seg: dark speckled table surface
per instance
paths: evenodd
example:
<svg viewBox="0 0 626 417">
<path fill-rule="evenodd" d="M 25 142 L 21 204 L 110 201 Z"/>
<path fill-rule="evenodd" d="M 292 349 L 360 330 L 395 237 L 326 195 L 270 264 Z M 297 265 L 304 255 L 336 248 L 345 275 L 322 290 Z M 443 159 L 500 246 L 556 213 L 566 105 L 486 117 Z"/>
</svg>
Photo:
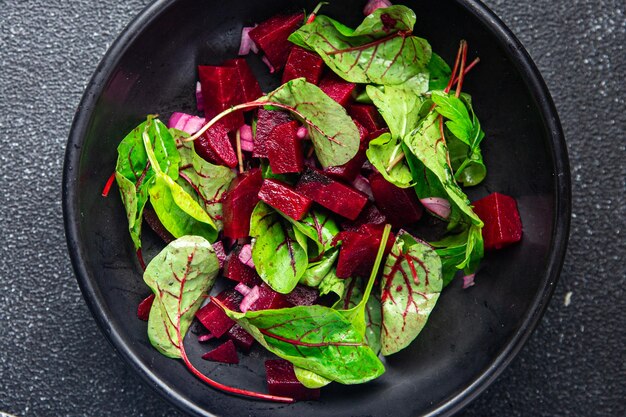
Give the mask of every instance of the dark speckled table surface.
<svg viewBox="0 0 626 417">
<path fill-rule="evenodd" d="M 146 0 L 0 0 L 0 230 L 0 410 L 22 416 L 176 416 L 181 415 L 141 382 L 116 355 L 98 329 L 83 300 L 71 268 L 64 237 L 61 203 L 61 175 L 64 150 L 71 121 L 85 86 L 103 54 L 122 29 L 150 1 Z M 619 0 L 489 0 L 485 1 L 510 26 L 530 52 L 549 85 L 564 125 L 571 161 L 573 192 L 573 217 L 569 249 L 561 278 L 544 318 L 520 354 L 491 387 L 461 414 L 467 416 L 626 416 L 626 298 L 623 290 L 626 283 L 626 192 L 626 85 L 626 4 Z"/>
</svg>

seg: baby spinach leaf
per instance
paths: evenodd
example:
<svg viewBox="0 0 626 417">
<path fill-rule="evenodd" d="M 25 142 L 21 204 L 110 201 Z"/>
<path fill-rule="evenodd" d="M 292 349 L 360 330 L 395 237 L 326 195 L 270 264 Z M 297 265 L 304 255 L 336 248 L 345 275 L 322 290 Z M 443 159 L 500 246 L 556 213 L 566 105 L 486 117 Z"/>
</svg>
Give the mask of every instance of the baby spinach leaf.
<svg viewBox="0 0 626 417">
<path fill-rule="evenodd" d="M 203 299 L 202 295 L 207 293 L 214 283 L 219 270 L 219 263 L 214 251 L 209 242 L 198 236 L 186 236 L 172 242 L 165 248 L 150 262 L 144 274 L 144 280 L 154 293 L 155 298 L 151 308 L 148 324 L 148 334 L 151 344 L 160 352 L 166 356 L 174 358 L 181 358 L 181 348 L 183 339 L 196 312 L 202 303 Z"/>
<path fill-rule="evenodd" d="M 287 294 L 293 290 L 308 267 L 308 260 L 306 246 L 306 239 L 286 220 L 277 212 L 263 202 L 259 202 L 251 215 L 250 235 L 253 237 L 252 256 L 257 271 L 263 280 L 277 292 Z"/>
<path fill-rule="evenodd" d="M 281 109 L 290 111 L 297 119 L 308 125 L 310 134 L 317 157 L 323 167 L 343 165 L 352 159 L 358 151 L 360 144 L 360 137 L 357 127 L 347 113 L 345 108 L 329 97 L 317 86 L 307 82 L 303 77 L 288 82 L 259 100 L 270 105 L 282 105 Z"/>
<path fill-rule="evenodd" d="M 445 287 L 452 281 L 458 270 L 463 270 L 464 274 L 468 275 L 476 273 L 481 260 L 484 255 L 484 247 L 481 229 L 473 225 L 461 233 L 447 237 L 437 242 L 432 243 L 441 259 L 443 272 L 443 286 Z"/>
<path fill-rule="evenodd" d="M 339 311 L 319 305 L 303 306 L 273 310 L 251 311 L 240 313 L 229 310 L 217 300 L 211 299 L 222 307 L 228 316 L 235 320 L 263 346 L 273 353 L 291 362 L 297 367 L 310 371 L 326 379 L 344 384 L 354 384 L 363 383 L 376 378 L 384 373 L 384 367 L 376 355 L 365 342 L 362 334 Z"/>
<path fill-rule="evenodd" d="M 365 314 L 366 327 L 365 334 L 365 338 L 368 344 L 373 351 L 378 354 L 381 349 L 381 337 L 382 315 L 380 294 L 375 291 L 370 296 L 366 303 Z M 343 308 L 347 310 L 356 306 L 363 300 L 363 280 L 356 278 L 350 278 L 345 280 L 344 291 L 341 301 Z"/>
<path fill-rule="evenodd" d="M 316 210 L 310 210 L 302 220 L 297 221 L 288 216 L 282 216 L 291 223 L 297 229 L 308 238 L 315 242 L 318 248 L 318 255 L 322 255 L 333 247 L 332 243 L 335 236 L 339 233 L 339 229 L 336 223 L 327 210 L 314 209 Z"/>
<path fill-rule="evenodd" d="M 442 265 L 439 256 L 428 244 L 417 240 L 405 232 L 400 232 L 385 265 L 383 278 L 381 282 L 382 302 L 382 314 L 381 351 L 383 355 L 387 356 L 402 350 L 412 342 L 422 330 L 439 297 L 442 287 Z"/>
<path fill-rule="evenodd" d="M 442 57 L 435 53 L 432 53 L 431 59 L 428 65 L 429 75 L 430 73 L 429 87 L 429 91 L 440 90 L 444 90 L 447 86 L 448 83 L 451 76 L 451 69 Z"/>
<path fill-rule="evenodd" d="M 397 139 L 393 139 L 390 133 L 383 133 L 381 136 L 369 142 L 369 146 L 366 152 L 367 157 L 370 163 L 376 167 L 386 180 L 401 188 L 408 188 L 414 185 L 413 176 L 407 164 L 404 160 L 392 166 L 393 163 L 404 154 L 401 140 Z"/>
<path fill-rule="evenodd" d="M 306 270 L 300 279 L 301 284 L 313 287 L 318 287 L 322 281 L 330 272 L 338 256 L 339 251 L 335 250 L 326 252 L 321 259 L 313 262 L 309 262 Z"/>
</svg>

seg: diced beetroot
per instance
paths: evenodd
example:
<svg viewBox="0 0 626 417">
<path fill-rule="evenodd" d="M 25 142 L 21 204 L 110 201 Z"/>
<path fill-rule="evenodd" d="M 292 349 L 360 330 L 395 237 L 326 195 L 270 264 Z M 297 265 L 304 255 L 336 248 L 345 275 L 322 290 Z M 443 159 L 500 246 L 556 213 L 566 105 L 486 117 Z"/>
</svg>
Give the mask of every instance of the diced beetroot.
<svg viewBox="0 0 626 417">
<path fill-rule="evenodd" d="M 148 321 L 150 312 L 155 296 L 154 294 L 151 294 L 139 303 L 137 310 L 137 316 L 140 320 L 147 321 Z"/>
<path fill-rule="evenodd" d="M 348 82 L 342 79 L 335 74 L 331 72 L 323 78 L 319 84 L 320 89 L 331 98 L 340 104 L 345 107 L 352 100 L 357 84 Z"/>
<path fill-rule="evenodd" d="M 144 209 L 143 216 L 149 226 L 165 243 L 169 243 L 175 240 L 174 236 L 164 227 L 151 205 L 147 204 Z"/>
<path fill-rule="evenodd" d="M 345 231 L 338 234 L 335 240 L 341 240 L 342 244 L 340 249 L 336 273 L 339 278 L 347 278 L 355 276 L 368 277 L 371 273 L 381 241 L 384 227 L 379 225 L 367 224 L 355 232 Z M 395 239 L 392 233 L 387 242 L 386 249 L 386 253 L 390 252 Z"/>
<path fill-rule="evenodd" d="M 369 178 L 370 183 L 376 204 L 385 215 L 394 228 L 399 228 L 417 222 L 422 216 L 423 212 L 423 208 L 413 188 L 400 188 L 385 180 L 381 173 L 373 173 Z"/>
<path fill-rule="evenodd" d="M 246 102 L 254 101 L 262 96 L 262 91 L 257 79 L 254 75 L 247 62 L 243 57 L 224 61 L 224 66 L 233 67 L 237 69 L 239 75 L 243 101 Z"/>
<path fill-rule="evenodd" d="M 342 229 L 346 231 L 356 231 L 360 229 L 363 225 L 367 224 L 382 225 L 386 224 L 387 220 L 384 214 L 382 214 L 378 208 L 372 203 L 368 203 L 359 216 L 356 220 L 352 221 L 347 221 L 341 224 Z"/>
<path fill-rule="evenodd" d="M 275 126 L 272 130 L 268 142 L 266 141 L 270 166 L 274 174 L 293 173 L 299 173 L 303 171 L 304 167 L 304 157 L 302 149 L 302 140 L 297 137 L 297 132 L 300 126 L 299 122 L 295 121 L 292 121 Z"/>
<path fill-rule="evenodd" d="M 314 52 L 308 51 L 298 46 L 294 46 L 290 53 L 283 73 L 282 82 L 283 84 L 291 80 L 298 78 L 303 77 L 310 83 L 317 85 L 320 80 L 324 66 L 324 62 L 320 56 Z"/>
<path fill-rule="evenodd" d="M 231 168 L 237 166 L 238 160 L 228 135 L 228 132 L 224 124 L 220 121 L 207 130 L 201 137 L 194 141 L 194 148 L 200 157 L 214 164 L 227 166 Z"/>
<path fill-rule="evenodd" d="M 231 255 L 227 263 L 226 268 L 225 276 L 234 281 L 242 283 L 250 287 L 257 285 L 261 285 L 262 281 L 255 269 L 253 269 L 241 262 L 238 255 L 239 251 L 235 250 Z"/>
<path fill-rule="evenodd" d="M 304 22 L 304 14 L 300 13 L 293 15 L 277 15 L 261 23 L 249 32 L 249 36 L 254 42 L 265 54 L 273 67 L 277 70 L 281 70 L 285 65 L 293 45 L 287 38 Z"/>
<path fill-rule="evenodd" d="M 250 334 L 239 325 L 236 324 L 232 327 L 231 327 L 227 333 L 227 335 L 235 344 L 238 348 L 245 352 L 249 352 L 255 340 Z"/>
<path fill-rule="evenodd" d="M 284 396 L 292 398 L 296 400 L 315 400 L 320 398 L 320 389 L 310 389 L 305 387 L 296 377 L 293 365 L 289 361 L 282 359 L 265 360 L 266 378 L 270 395 Z"/>
<path fill-rule="evenodd" d="M 296 187 L 296 191 L 310 198 L 314 201 L 334 212 L 351 220 L 355 220 L 358 216 L 368 200 L 366 196 L 353 188 L 330 178 L 317 170 L 308 168 L 301 177 Z"/>
<path fill-rule="evenodd" d="M 308 212 L 312 204 L 311 199 L 295 191 L 290 186 L 275 180 L 269 179 L 265 179 L 258 195 L 261 200 L 272 207 L 280 211 L 286 215 L 296 220 L 301 220 Z"/>
<path fill-rule="evenodd" d="M 309 306 L 315 304 L 319 297 L 319 291 L 315 288 L 299 284 L 298 284 L 290 294 L 286 294 L 286 300 L 295 306 Z"/>
<path fill-rule="evenodd" d="M 267 145 L 271 136 L 272 130 L 278 125 L 289 122 L 292 120 L 289 114 L 284 112 L 261 109 L 259 109 L 257 117 L 256 132 L 254 139 L 254 146 L 253 157 L 260 158 L 268 158 L 268 147 Z"/>
<path fill-rule="evenodd" d="M 229 318 L 219 306 L 211 302 L 197 311 L 195 316 L 209 332 L 217 338 L 221 337 L 236 323 Z M 227 289 L 218 294 L 216 298 L 220 301 L 228 308 L 235 311 L 239 311 L 238 307 L 243 297 L 236 291 L 232 289 Z"/>
<path fill-rule="evenodd" d="M 254 311 L 285 308 L 292 307 L 293 305 L 287 301 L 286 296 L 282 294 L 276 292 L 264 283 L 264 284 L 259 287 L 259 297 L 256 302 L 253 303 L 247 311 Z"/>
<path fill-rule="evenodd" d="M 382 117 L 378 111 L 375 106 L 371 105 L 359 104 L 353 104 L 349 106 L 348 112 L 351 117 L 361 123 L 369 132 L 373 132 L 381 129 L 385 127 L 386 125 Z"/>
<path fill-rule="evenodd" d="M 520 241 L 523 233 L 521 220 L 515 199 L 509 196 L 495 192 L 484 198 L 473 203 L 475 213 L 477 214 L 484 223 L 484 227 L 482 231 L 485 249 L 488 250 L 499 249 Z"/>
<path fill-rule="evenodd" d="M 199 66 L 198 69 L 204 102 L 206 120 L 209 120 L 224 110 L 245 101 L 242 93 L 241 82 L 238 68 L 231 66 Z M 225 117 L 221 120 L 227 130 L 229 131 L 237 129 L 244 124 L 243 114 L 240 112 L 236 112 Z"/>
<path fill-rule="evenodd" d="M 222 202 L 223 214 L 224 236 L 234 239 L 249 237 L 250 220 L 251 214 L 259 200 L 258 193 L 262 185 L 263 179 L 260 169 L 256 168 L 239 175 L 232 183 L 228 191 L 224 196 Z"/>
<path fill-rule="evenodd" d="M 233 340 L 229 340 L 224 343 L 220 345 L 216 348 L 202 355 L 202 359 L 218 362 L 229 364 L 238 364 L 239 361 L 236 349 Z"/>
<path fill-rule="evenodd" d="M 358 175 L 364 163 L 367 159 L 366 153 L 369 143 L 369 135 L 367 129 L 357 121 L 354 121 L 360 133 L 360 144 L 359 149 L 354 158 L 343 165 L 339 166 L 332 166 L 324 169 L 324 173 L 334 178 L 348 182 L 352 182 Z"/>
</svg>

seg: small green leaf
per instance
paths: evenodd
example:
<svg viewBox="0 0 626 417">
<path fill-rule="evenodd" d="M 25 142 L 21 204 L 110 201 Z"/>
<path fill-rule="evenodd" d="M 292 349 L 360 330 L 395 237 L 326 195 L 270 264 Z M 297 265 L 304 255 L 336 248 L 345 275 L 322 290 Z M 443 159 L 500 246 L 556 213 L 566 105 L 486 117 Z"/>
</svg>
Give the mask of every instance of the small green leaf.
<svg viewBox="0 0 626 417">
<path fill-rule="evenodd" d="M 322 281 L 330 272 L 338 256 L 339 251 L 336 250 L 325 253 L 322 259 L 309 263 L 306 270 L 300 279 L 300 283 L 312 287 L 318 287 Z"/>
<path fill-rule="evenodd" d="M 401 139 L 413 131 L 419 122 L 420 118 L 419 112 L 424 100 L 414 92 L 408 91 L 400 86 L 378 86 L 368 85 L 366 88 L 367 93 L 372 100 L 387 124 L 394 139 Z"/>
<path fill-rule="evenodd" d="M 297 379 L 306 387 L 310 389 L 315 389 L 323 387 L 331 383 L 332 381 L 321 376 L 311 371 L 301 368 L 294 366 L 294 371 Z"/>
<path fill-rule="evenodd" d="M 431 98 L 437 106 L 435 108 L 436 111 L 447 119 L 446 125 L 451 132 L 460 140 L 468 145 L 471 145 L 471 139 L 473 128 L 473 124 L 468 111 L 462 100 L 451 95 L 438 91 L 434 91 Z"/>
<path fill-rule="evenodd" d="M 471 226 L 470 228 L 459 234 L 449 236 L 437 242 L 432 243 L 441 259 L 443 272 L 443 286 L 446 287 L 454 278 L 458 270 L 463 270 L 464 274 L 468 275 L 476 273 L 481 260 L 484 255 L 484 247 L 481 229 L 475 226 Z"/>
<path fill-rule="evenodd" d="M 345 292 L 345 286 L 346 280 L 341 278 L 337 277 L 336 272 L 333 268 L 324 278 L 320 283 L 318 289 L 321 296 L 327 295 L 333 293 L 337 295 L 337 301 L 333 307 L 334 309 L 340 303 L 343 296 Z"/>
<path fill-rule="evenodd" d="M 401 141 L 397 139 L 392 139 L 391 133 L 383 133 L 381 136 L 369 142 L 369 146 L 366 152 L 367 157 L 370 163 L 375 166 L 387 181 L 401 188 L 408 188 L 414 186 L 413 175 L 404 159 L 392 166 L 393 163 L 404 154 Z M 392 167 L 390 171 L 388 167 Z"/>
<path fill-rule="evenodd" d="M 317 245 L 318 251 L 318 256 L 323 254 L 334 246 L 332 244 L 334 238 L 339 232 L 339 228 L 327 210 L 314 209 L 309 211 L 305 217 L 301 220 L 297 221 L 288 216 L 284 215 L 282 216 L 291 223 L 297 229 L 308 238 L 312 240 Z"/>
</svg>

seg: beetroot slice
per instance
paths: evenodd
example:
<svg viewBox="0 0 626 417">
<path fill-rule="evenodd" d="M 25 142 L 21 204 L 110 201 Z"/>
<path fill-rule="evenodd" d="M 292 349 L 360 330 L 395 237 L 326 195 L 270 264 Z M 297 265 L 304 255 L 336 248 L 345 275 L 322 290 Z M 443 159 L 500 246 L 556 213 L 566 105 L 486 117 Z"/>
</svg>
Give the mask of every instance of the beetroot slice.
<svg viewBox="0 0 626 417">
<path fill-rule="evenodd" d="M 234 168 L 238 163 L 237 157 L 229 138 L 227 129 L 224 124 L 220 121 L 207 130 L 201 137 L 194 141 L 194 148 L 198 154 L 200 156 L 207 161 L 218 165 L 222 165 Z"/>
<path fill-rule="evenodd" d="M 265 283 L 259 287 L 259 297 L 250 307 L 247 311 L 255 311 L 273 309 L 287 308 L 293 306 L 287 299 L 285 295 L 278 293 L 272 289 Z"/>
<path fill-rule="evenodd" d="M 282 82 L 283 84 L 294 79 L 304 77 L 307 82 L 317 85 L 320 80 L 324 66 L 324 63 L 321 57 L 317 54 L 297 46 L 292 48 L 290 53 L 283 73 Z"/>
<path fill-rule="evenodd" d="M 387 126 L 386 125 L 382 117 L 378 111 L 375 106 L 371 105 L 357 104 L 353 104 L 349 106 L 348 112 L 351 117 L 356 120 L 364 126 L 369 132 L 373 132 L 381 129 Z"/>
<path fill-rule="evenodd" d="M 243 57 L 224 61 L 224 66 L 235 68 L 238 72 L 242 97 L 244 102 L 254 101 L 263 95 L 261 88 L 257 80 L 247 62 Z"/>
<path fill-rule="evenodd" d="M 399 228 L 416 222 L 423 216 L 423 208 L 413 188 L 402 189 L 385 180 L 383 176 L 379 173 L 375 173 L 369 176 L 370 183 L 376 204 L 385 215 L 394 228 Z"/>
<path fill-rule="evenodd" d="M 232 340 L 229 340 L 224 343 L 220 345 L 216 348 L 202 355 L 202 359 L 229 364 L 238 364 L 239 360 L 235 346 Z"/>
<path fill-rule="evenodd" d="M 521 220 L 515 199 L 509 196 L 498 193 L 493 193 L 488 196 L 473 203 L 475 213 L 477 214 L 484 223 L 482 231 L 485 249 L 488 250 L 500 249 L 520 241 L 523 233 Z"/>
<path fill-rule="evenodd" d="M 150 228 L 166 243 L 172 242 L 175 238 L 163 225 L 151 205 L 147 204 L 144 209 L 143 216 Z"/>
<path fill-rule="evenodd" d="M 213 303 L 209 303 L 196 312 L 196 317 L 209 332 L 217 338 L 221 337 L 236 323 L 228 317 L 220 307 Z M 239 311 L 238 307 L 243 297 L 236 291 L 232 289 L 226 289 L 215 297 L 231 310 Z"/>
<path fill-rule="evenodd" d="M 227 337 L 232 340 L 239 349 L 245 352 L 249 352 L 255 341 L 255 339 L 244 329 L 240 325 L 236 324 L 232 327 L 231 327 L 227 333 Z"/>
<path fill-rule="evenodd" d="M 148 321 L 150 312 L 155 296 L 154 294 L 150 294 L 150 295 L 140 302 L 137 309 L 137 316 L 140 320 L 147 321 Z"/>
<path fill-rule="evenodd" d="M 269 161 L 272 172 L 276 174 L 293 173 L 299 173 L 303 171 L 304 167 L 304 158 L 302 148 L 302 140 L 297 137 L 297 132 L 300 125 L 297 121 L 285 122 L 274 127 L 271 132 L 269 141 L 267 143 Z"/>
<path fill-rule="evenodd" d="M 314 304 L 318 301 L 319 295 L 318 289 L 299 284 L 294 288 L 294 290 L 285 296 L 287 301 L 295 306 L 309 306 Z"/>
<path fill-rule="evenodd" d="M 224 196 L 222 201 L 223 213 L 224 236 L 234 239 L 249 237 L 250 219 L 253 210 L 259 200 L 258 193 L 262 185 L 263 179 L 260 169 L 256 168 L 239 175 L 232 183 L 229 190 Z"/>
<path fill-rule="evenodd" d="M 368 224 L 372 224 L 382 226 L 386 224 L 387 220 L 384 214 L 382 214 L 378 208 L 372 203 L 368 203 L 359 216 L 356 220 L 343 222 L 341 225 L 342 229 L 346 231 L 358 231 L 363 225 Z"/>
<path fill-rule="evenodd" d="M 239 250 L 235 250 L 231 255 L 227 263 L 225 275 L 228 279 L 245 284 L 250 287 L 257 285 L 261 285 L 262 281 L 255 269 L 252 268 L 244 264 L 239 258 Z"/>
<path fill-rule="evenodd" d="M 367 129 L 356 120 L 354 121 L 360 133 L 360 144 L 359 149 L 354 158 L 343 165 L 339 166 L 333 166 L 325 168 L 324 173 L 334 178 L 348 182 L 352 182 L 358 175 L 364 163 L 367 159 L 366 153 L 369 143 L 369 135 Z"/>
<path fill-rule="evenodd" d="M 238 68 L 231 66 L 199 66 L 198 71 L 204 100 L 205 112 L 205 116 L 207 121 L 211 119 L 219 113 L 232 106 L 245 102 L 242 92 L 241 81 Z M 228 131 L 235 130 L 244 124 L 243 115 L 240 111 L 224 117 L 221 121 Z"/>
<path fill-rule="evenodd" d="M 356 88 L 356 84 L 345 81 L 333 73 L 329 73 L 320 81 L 319 86 L 324 93 L 344 107 L 351 101 Z"/>
<path fill-rule="evenodd" d="M 253 157 L 260 158 L 268 158 L 268 143 L 270 139 L 272 131 L 278 125 L 289 122 L 292 120 L 289 114 L 284 112 L 260 109 L 258 111 L 255 136 L 253 140 L 254 144 Z"/>
<path fill-rule="evenodd" d="M 352 220 L 356 219 L 368 200 L 366 196 L 353 188 L 334 180 L 320 172 L 310 168 L 307 169 L 300 179 L 295 190 L 337 214 Z"/>
<path fill-rule="evenodd" d="M 249 32 L 249 36 L 254 42 L 265 54 L 273 67 L 277 70 L 281 70 L 285 65 L 293 45 L 287 38 L 304 22 L 304 13 L 292 15 L 277 15 L 261 23 Z"/>
<path fill-rule="evenodd" d="M 265 179 L 258 195 L 261 200 L 275 209 L 296 220 L 300 220 L 305 217 L 312 204 L 311 199 L 295 191 L 288 185 L 272 179 Z"/>
<path fill-rule="evenodd" d="M 283 359 L 265 360 L 266 378 L 270 395 L 276 395 L 288 397 L 298 400 L 315 400 L 320 398 L 320 389 L 310 389 L 305 387 L 296 377 L 293 365 L 289 361 Z"/>
<path fill-rule="evenodd" d="M 342 244 L 340 249 L 336 273 L 339 278 L 347 278 L 356 276 L 365 277 L 369 276 L 373 267 L 378 250 L 381 242 L 384 226 L 371 224 L 365 224 L 355 232 L 345 231 L 338 234 L 335 240 L 341 240 Z M 389 253 L 393 245 L 395 238 L 391 233 L 387 243 L 385 254 Z"/>
</svg>

